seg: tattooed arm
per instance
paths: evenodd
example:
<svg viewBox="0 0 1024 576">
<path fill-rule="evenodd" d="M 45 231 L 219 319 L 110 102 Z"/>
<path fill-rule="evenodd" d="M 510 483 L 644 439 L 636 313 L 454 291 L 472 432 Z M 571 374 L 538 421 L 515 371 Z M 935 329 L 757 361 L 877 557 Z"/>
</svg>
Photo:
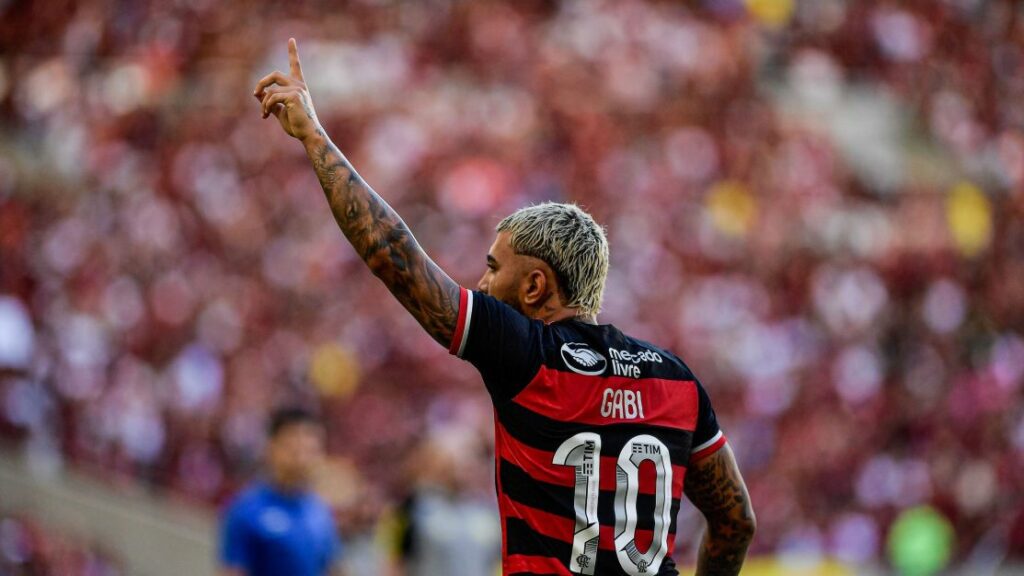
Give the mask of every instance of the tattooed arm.
<svg viewBox="0 0 1024 576">
<path fill-rule="evenodd" d="M 429 258 L 399 215 L 368 186 L 322 130 L 318 130 L 316 136 L 303 142 L 339 227 L 371 270 L 435 340 L 448 348 L 454 333 L 458 314 L 459 286 Z"/>
<path fill-rule="evenodd" d="M 303 79 L 295 39 L 289 39 L 290 74 L 274 72 L 260 80 L 253 94 L 261 102 L 264 118 L 274 115 L 287 133 L 303 142 L 339 227 L 371 270 L 435 340 L 447 347 L 453 336 L 457 320 L 460 287 L 428 257 L 400 217 L 358 174 L 342 153 L 331 141 L 317 119 L 308 90 Z"/>
<path fill-rule="evenodd" d="M 747 490 L 730 447 L 728 443 L 712 455 L 692 465 L 685 476 L 684 492 L 707 519 L 707 531 L 701 544 L 696 576 L 735 576 L 739 573 L 745 559 L 747 548 L 755 533 L 756 521 Z"/>
</svg>

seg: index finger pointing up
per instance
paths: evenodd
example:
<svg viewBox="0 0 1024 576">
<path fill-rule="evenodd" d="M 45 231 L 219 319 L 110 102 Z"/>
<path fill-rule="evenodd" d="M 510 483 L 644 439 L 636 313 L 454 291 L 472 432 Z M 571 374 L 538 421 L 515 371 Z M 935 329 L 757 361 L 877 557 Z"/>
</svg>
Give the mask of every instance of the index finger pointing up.
<svg viewBox="0 0 1024 576">
<path fill-rule="evenodd" d="M 297 43 L 294 38 L 290 38 L 288 44 L 290 70 L 290 74 L 301 81 L 303 81 L 301 66 L 298 54 Z"/>
</svg>

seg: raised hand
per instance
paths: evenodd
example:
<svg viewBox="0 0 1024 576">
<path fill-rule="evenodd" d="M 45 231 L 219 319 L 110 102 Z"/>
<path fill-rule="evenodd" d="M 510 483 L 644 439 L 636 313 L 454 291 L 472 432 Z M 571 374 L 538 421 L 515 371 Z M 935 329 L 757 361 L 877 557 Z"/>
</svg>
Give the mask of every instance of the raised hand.
<svg viewBox="0 0 1024 576">
<path fill-rule="evenodd" d="M 316 115 L 309 92 L 303 79 L 296 41 L 290 37 L 288 44 L 290 70 L 288 75 L 275 71 L 261 79 L 257 84 L 253 94 L 256 99 L 260 101 L 264 120 L 273 113 L 287 134 L 302 141 L 317 134 L 320 124 Z"/>
<path fill-rule="evenodd" d="M 273 114 L 287 133 L 302 142 L 340 229 L 372 271 L 436 341 L 446 347 L 450 345 L 457 324 L 460 302 L 460 287 L 428 257 L 400 217 L 358 174 L 348 160 L 334 144 L 318 121 L 302 73 L 295 39 L 289 39 L 289 75 L 276 71 L 258 81 L 253 94 L 260 102 L 264 119 Z"/>
</svg>

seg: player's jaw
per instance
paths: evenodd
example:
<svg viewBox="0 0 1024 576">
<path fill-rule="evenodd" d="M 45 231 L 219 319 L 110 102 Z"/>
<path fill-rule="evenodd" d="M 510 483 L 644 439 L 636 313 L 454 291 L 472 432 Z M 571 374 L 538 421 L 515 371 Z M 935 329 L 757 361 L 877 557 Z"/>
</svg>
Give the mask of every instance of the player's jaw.
<svg viewBox="0 0 1024 576">
<path fill-rule="evenodd" d="M 518 279 L 514 278 L 509 279 L 501 278 L 495 278 L 495 275 L 489 269 L 478 284 L 478 290 L 495 298 L 510 306 L 523 315 L 528 315 L 525 310 L 519 298 L 518 287 Z"/>
<path fill-rule="evenodd" d="M 513 252 L 506 233 L 499 233 L 487 254 L 487 268 L 477 286 L 478 290 L 495 298 L 505 303 L 524 315 L 528 315 L 520 299 L 519 289 L 524 277 L 523 268 L 518 261 L 518 256 Z"/>
</svg>

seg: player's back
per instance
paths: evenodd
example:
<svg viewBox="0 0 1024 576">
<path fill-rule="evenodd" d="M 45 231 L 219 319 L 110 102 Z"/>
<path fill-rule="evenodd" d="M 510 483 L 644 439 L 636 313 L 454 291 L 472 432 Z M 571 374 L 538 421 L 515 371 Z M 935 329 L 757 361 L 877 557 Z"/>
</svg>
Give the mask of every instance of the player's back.
<svg viewBox="0 0 1024 576">
<path fill-rule="evenodd" d="M 503 562 L 505 574 L 587 574 L 606 575 L 677 574 L 670 555 L 686 469 L 692 459 L 711 453 L 725 443 L 705 393 L 687 366 L 671 353 L 626 335 L 612 325 L 593 325 L 571 320 L 548 324 L 510 317 L 508 307 L 476 293 L 464 355 L 481 370 L 495 403 L 497 484 L 504 539 Z"/>
</svg>

